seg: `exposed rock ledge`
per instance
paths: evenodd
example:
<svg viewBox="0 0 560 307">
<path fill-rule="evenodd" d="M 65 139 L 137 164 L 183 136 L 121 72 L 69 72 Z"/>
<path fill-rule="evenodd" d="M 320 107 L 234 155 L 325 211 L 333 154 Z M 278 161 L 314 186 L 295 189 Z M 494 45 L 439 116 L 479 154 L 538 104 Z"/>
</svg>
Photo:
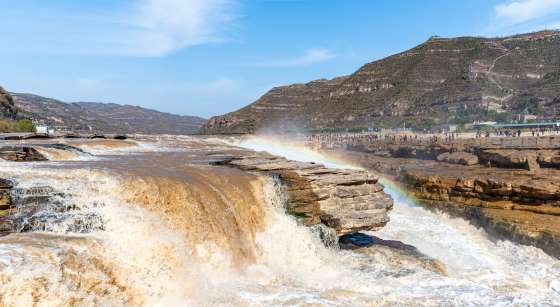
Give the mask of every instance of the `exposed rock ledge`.
<svg viewBox="0 0 560 307">
<path fill-rule="evenodd" d="M 84 151 L 77 147 L 72 146 L 64 144 L 54 143 L 46 143 L 44 144 L 36 144 L 14 145 L 8 145 L 0 147 L 0 159 L 17 162 L 41 161 L 45 161 L 50 160 L 40 152 L 40 148 L 54 149 L 77 153 L 85 153 Z"/>
<path fill-rule="evenodd" d="M 469 219 L 474 225 L 483 227 L 491 234 L 521 243 L 538 247 L 550 255 L 560 258 L 560 170 L 552 169 L 543 169 L 536 174 L 528 170 L 520 169 L 490 168 L 479 165 L 468 166 L 425 160 L 405 158 L 389 158 L 361 153 L 344 151 L 336 153 L 331 151 L 330 155 L 341 155 L 370 169 L 377 171 L 398 182 L 422 204 L 428 208 L 439 209 L 451 214 Z"/>
<path fill-rule="evenodd" d="M 322 223 L 331 228 L 335 229 L 338 235 L 344 235 L 366 230 L 375 230 L 381 228 L 389 221 L 388 212 L 393 207 L 393 201 L 390 196 L 383 192 L 383 186 L 378 183 L 378 177 L 366 171 L 360 170 L 342 170 L 327 168 L 323 165 L 307 162 L 298 162 L 275 156 L 259 153 L 258 155 L 233 157 L 213 164 L 224 165 L 262 174 L 278 177 L 285 186 L 288 197 L 286 208 L 288 212 L 294 215 L 305 225 L 314 225 Z"/>
</svg>

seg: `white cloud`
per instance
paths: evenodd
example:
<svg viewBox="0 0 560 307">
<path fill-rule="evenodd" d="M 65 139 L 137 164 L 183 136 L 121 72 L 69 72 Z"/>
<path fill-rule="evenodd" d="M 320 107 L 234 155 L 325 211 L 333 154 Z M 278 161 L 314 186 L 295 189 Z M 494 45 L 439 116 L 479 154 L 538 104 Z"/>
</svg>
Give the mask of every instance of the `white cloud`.
<svg viewBox="0 0 560 307">
<path fill-rule="evenodd" d="M 239 0 L 133 0 L 125 2 L 113 2 L 109 5 L 87 10 L 90 6 L 86 5 L 75 8 L 62 8 L 52 4 L 41 10 L 17 10 L 6 14 L 5 23 L 10 26 L 0 27 L 0 35 L 10 41 L 15 41 L 14 48 L 26 52 L 39 52 L 43 54 L 66 54 L 156 57 L 163 56 L 190 46 L 220 42 L 227 40 L 236 24 Z"/>
<path fill-rule="evenodd" d="M 234 0 L 143 0 L 138 3 L 137 10 L 127 21 L 135 27 L 130 42 L 131 51 L 137 50 L 140 55 L 155 56 L 165 55 L 176 50 L 195 45 L 215 42 L 223 40 L 222 33 L 235 19 L 234 11 L 236 4 Z"/>
<path fill-rule="evenodd" d="M 306 66 L 311 65 L 317 63 L 329 61 L 337 57 L 335 53 L 328 49 L 322 48 L 317 49 L 312 49 L 306 50 L 304 54 L 298 57 L 285 59 L 280 59 L 257 62 L 251 64 L 251 66 L 262 67 L 289 67 Z"/>
<path fill-rule="evenodd" d="M 495 16 L 497 20 L 505 24 L 512 25 L 528 22 L 536 19 L 548 16 L 555 13 L 560 12 L 560 0 L 518 0 L 506 4 L 502 4 L 495 6 Z"/>
</svg>

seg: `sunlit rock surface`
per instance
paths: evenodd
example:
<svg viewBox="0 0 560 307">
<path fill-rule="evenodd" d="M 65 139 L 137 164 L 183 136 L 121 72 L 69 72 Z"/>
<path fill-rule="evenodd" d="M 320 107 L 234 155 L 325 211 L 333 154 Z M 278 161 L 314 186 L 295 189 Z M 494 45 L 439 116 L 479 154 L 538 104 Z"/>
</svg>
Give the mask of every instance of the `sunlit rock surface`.
<svg viewBox="0 0 560 307">
<path fill-rule="evenodd" d="M 291 161 L 281 157 L 263 154 L 233 157 L 215 164 L 227 165 L 244 170 L 257 172 L 278 177 L 286 186 L 288 197 L 287 210 L 299 218 L 301 222 L 307 225 L 322 223 L 336 230 L 339 235 L 357 232 L 363 230 L 374 230 L 384 226 L 390 220 L 387 213 L 391 208 L 393 203 L 391 198 L 383 192 L 383 186 L 378 183 L 378 178 L 369 172 L 361 170 L 343 170 L 327 168 L 322 165 L 309 162 L 303 162 Z"/>
</svg>

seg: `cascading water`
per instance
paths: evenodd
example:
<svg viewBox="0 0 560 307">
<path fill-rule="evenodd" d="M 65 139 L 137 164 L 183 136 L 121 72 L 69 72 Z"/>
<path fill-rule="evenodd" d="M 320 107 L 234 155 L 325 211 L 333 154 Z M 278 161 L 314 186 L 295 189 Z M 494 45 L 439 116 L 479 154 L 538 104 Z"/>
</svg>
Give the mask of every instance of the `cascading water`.
<svg viewBox="0 0 560 307">
<path fill-rule="evenodd" d="M 49 186 L 56 198 L 30 215 L 28 232 L 11 234 L 0 238 L 0 300 L 2 305 L 16 306 L 87 305 L 234 306 L 309 305 L 358 306 L 406 304 L 415 305 L 451 305 L 455 304 L 488 305 L 560 304 L 560 264 L 537 249 L 500 241 L 493 242 L 481 231 L 460 220 L 425 211 L 388 184 L 386 189 L 397 200 L 389 224 L 375 235 L 385 239 L 394 239 L 416 246 L 424 253 L 443 262 L 449 271 L 446 275 L 400 259 L 398 254 L 378 256 L 326 248 L 315 234 L 284 213 L 285 198 L 281 185 L 273 179 L 259 177 L 230 169 L 203 165 L 199 161 L 213 149 L 227 150 L 227 146 L 191 138 L 166 137 L 160 144 L 140 145 L 138 152 L 126 145 L 127 155 L 114 156 L 115 151 L 122 153 L 121 147 L 97 148 L 96 154 L 107 153 L 111 155 L 82 162 L 0 163 L 0 177 L 14 179 L 18 189 Z M 347 167 L 310 151 L 302 151 L 297 148 L 253 140 L 240 145 L 325 164 L 331 167 Z M 94 144 L 76 145 L 84 149 L 92 148 Z"/>
<path fill-rule="evenodd" d="M 442 213 L 434 213 L 420 207 L 397 186 L 389 181 L 382 180 L 386 192 L 394 198 L 395 206 L 391 214 L 391 221 L 386 227 L 373 234 L 384 239 L 401 241 L 416 247 L 423 253 L 444 263 L 447 268 L 448 276 L 436 275 L 421 270 L 396 278 L 390 278 L 392 269 L 384 268 L 374 265 L 370 270 L 380 269 L 374 275 L 380 274 L 377 284 L 394 289 L 384 296 L 385 302 L 404 303 L 415 297 L 422 300 L 422 304 L 478 304 L 482 305 L 497 304 L 560 304 L 560 261 L 547 255 L 541 249 L 516 244 L 509 241 L 493 240 L 484 231 L 473 226 L 464 220 L 450 217 Z M 352 165 L 326 157 L 309 149 L 259 138 L 250 138 L 242 141 L 236 145 L 256 150 L 264 150 L 270 153 L 296 160 L 321 163 L 329 167 L 338 168 L 357 168 Z M 370 289 L 374 293 L 379 293 L 379 289 Z"/>
</svg>

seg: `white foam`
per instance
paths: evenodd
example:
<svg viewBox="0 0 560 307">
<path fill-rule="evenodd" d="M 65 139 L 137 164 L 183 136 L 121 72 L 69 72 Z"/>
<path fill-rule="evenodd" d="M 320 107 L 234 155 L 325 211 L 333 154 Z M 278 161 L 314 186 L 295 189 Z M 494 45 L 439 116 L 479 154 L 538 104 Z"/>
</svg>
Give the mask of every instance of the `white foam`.
<svg viewBox="0 0 560 307">
<path fill-rule="evenodd" d="M 72 298 L 80 298 L 83 305 L 130 305 L 133 297 L 135 305 L 186 306 L 276 306 L 312 304 L 334 306 L 406 305 L 560 305 L 560 263 L 538 249 L 504 241 L 492 242 L 485 233 L 464 221 L 424 210 L 390 184 L 386 190 L 396 199 L 391 222 L 375 235 L 387 239 L 399 240 L 417 247 L 424 253 L 443 262 L 449 269 L 449 277 L 422 268 L 362 254 L 325 248 L 309 228 L 298 225 L 294 219 L 284 213 L 282 187 L 271 179 L 265 182 L 264 190 L 267 203 L 266 230 L 256 234 L 257 258 L 255 263 L 240 271 L 228 266 L 230 255 L 210 242 L 194 247 L 199 255 L 206 254 L 205 261 L 193 259 L 183 234 L 171 227 L 157 215 L 123 201 L 118 193 L 120 183 L 118 178 L 88 170 L 64 170 L 36 168 L 26 163 L 1 163 L 0 177 L 18 179 L 21 187 L 49 185 L 68 195 L 67 201 L 76 204 L 83 211 L 97 214 L 103 218 L 104 228 L 85 234 L 68 233 L 67 228 L 57 224 L 50 228 L 50 238 L 37 237 L 38 233 L 17 235 L 26 238 L 20 243 L 6 242 L 11 236 L 0 238 L 0 295 L 3 304 L 21 306 L 31 303 L 34 295 L 40 294 L 40 303 L 44 305 L 65 305 Z M 75 288 L 67 273 L 73 270 L 66 256 L 75 252 L 84 264 L 102 262 L 107 268 L 92 265 L 78 275 L 89 280 L 97 280 L 106 292 L 87 291 Z M 297 147 L 283 148 L 276 143 L 269 150 L 299 160 L 325 163 L 331 167 L 346 167 L 341 163 Z M 257 149 L 268 149 L 266 142 L 260 141 Z M 113 279 L 107 277 L 105 270 L 110 270 Z M 258 145 L 243 143 L 249 147 Z"/>
<path fill-rule="evenodd" d="M 416 247 L 425 254 L 443 262 L 449 268 L 449 277 L 421 270 L 409 272 L 403 276 L 392 276 L 398 269 L 386 264 L 373 264 L 368 268 L 359 267 L 356 271 L 356 265 L 362 263 L 358 255 L 344 255 L 327 260 L 336 263 L 336 269 L 341 275 L 336 278 L 342 281 L 350 269 L 352 277 L 341 288 L 358 292 L 357 297 L 366 296 L 385 295 L 385 302 L 396 303 L 410 303 L 417 299 L 422 299 L 421 304 L 431 305 L 448 304 L 503 305 L 528 304 L 560 304 L 560 295 L 556 289 L 560 275 L 560 261 L 547 255 L 538 248 L 516 244 L 509 241 L 491 241 L 483 230 L 475 228 L 463 219 L 451 218 L 444 214 L 430 212 L 417 205 L 395 186 L 386 182 L 386 191 L 396 200 L 389 224 L 374 234 L 384 239 L 398 240 Z M 237 145 L 256 150 L 263 150 L 295 160 L 322 163 L 330 167 L 355 167 L 330 159 L 310 150 L 274 142 L 269 143 L 261 138 L 239 142 Z"/>
</svg>

